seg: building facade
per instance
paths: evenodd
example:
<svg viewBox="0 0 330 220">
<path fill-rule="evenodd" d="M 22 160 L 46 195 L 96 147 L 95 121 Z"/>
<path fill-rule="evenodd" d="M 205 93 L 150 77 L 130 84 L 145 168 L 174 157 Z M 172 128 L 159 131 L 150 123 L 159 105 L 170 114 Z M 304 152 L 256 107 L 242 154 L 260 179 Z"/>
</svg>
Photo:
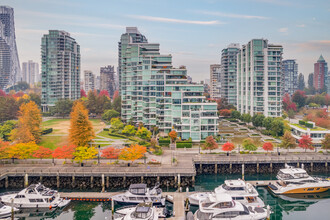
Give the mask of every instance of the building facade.
<svg viewBox="0 0 330 220">
<path fill-rule="evenodd" d="M 39 66 L 39 64 L 30 60 L 27 62 L 23 62 L 22 65 L 22 81 L 24 81 L 30 84 L 34 84 L 40 81 Z"/>
<path fill-rule="evenodd" d="M 218 99 L 222 96 L 220 94 L 221 84 L 220 79 L 221 69 L 221 65 L 219 64 L 214 64 L 210 65 L 210 97 L 213 99 Z"/>
<path fill-rule="evenodd" d="M 143 122 L 144 126 L 150 129 L 154 126 L 158 127 L 160 132 L 168 133 L 174 128 L 177 132 L 179 137 L 183 139 L 188 139 L 191 137 L 193 141 L 198 141 L 205 138 L 210 135 L 217 135 L 217 129 L 218 120 L 217 111 L 217 104 L 214 102 L 208 102 L 203 94 L 204 89 L 203 85 L 188 83 L 187 75 L 187 71 L 185 67 L 175 68 L 172 65 L 172 55 L 161 55 L 159 51 L 159 43 L 136 43 L 129 36 L 129 32 L 125 32 L 120 39 L 130 40 L 125 43 L 121 43 L 120 53 L 121 59 L 121 65 L 120 69 L 122 108 L 121 116 L 124 122 L 132 121 L 135 123 Z"/>
<path fill-rule="evenodd" d="M 114 66 L 108 65 L 109 66 L 101 67 L 100 70 L 100 90 L 107 90 L 110 96 L 112 98 L 116 89 L 115 76 Z"/>
<path fill-rule="evenodd" d="M 284 94 L 288 93 L 289 95 L 293 95 L 293 94 L 298 88 L 298 65 L 294 59 L 289 59 L 287 60 L 283 60 L 283 74 L 284 78 L 283 82 L 284 88 L 283 87 Z"/>
<path fill-rule="evenodd" d="M 325 90 L 325 86 L 328 87 L 327 83 L 328 81 L 328 68 L 327 63 L 324 59 L 322 54 L 314 65 L 314 73 L 313 84 L 316 91 L 323 91 Z"/>
<path fill-rule="evenodd" d="M 220 93 L 221 97 L 227 99 L 228 103 L 236 106 L 237 104 L 237 87 L 236 89 L 237 83 L 237 53 L 238 55 L 240 45 L 237 43 L 233 43 L 229 45 L 228 46 L 228 47 L 222 50 L 221 57 L 221 75 L 220 79 L 221 85 L 221 89 Z"/>
<path fill-rule="evenodd" d="M 6 6 L 0 6 L 0 89 L 4 89 L 10 86 L 14 85 L 18 82 L 22 80 L 20 66 L 17 49 L 16 42 L 15 32 L 14 17 L 14 9 L 10 7 Z"/>
<path fill-rule="evenodd" d="M 268 44 L 268 40 L 260 39 L 253 39 L 247 44 L 242 46 L 238 54 L 237 73 L 237 109 L 242 113 L 249 113 L 252 115 L 260 113 L 270 117 L 280 117 L 282 113 L 282 81 L 283 77 L 282 64 L 282 59 L 283 47 L 279 45 Z"/>
<path fill-rule="evenodd" d="M 71 37 L 70 34 L 64 31 L 56 30 L 49 30 L 49 33 L 44 35 L 42 38 L 41 51 L 41 58 L 42 66 L 41 64 L 42 92 L 42 105 L 43 111 L 48 111 L 50 106 L 54 106 L 56 101 L 60 99 L 68 99 L 75 100 L 80 98 L 80 47 L 74 38 Z"/>
<path fill-rule="evenodd" d="M 89 93 L 87 92 L 91 90 L 94 91 L 95 89 L 95 75 L 91 72 L 93 71 L 87 70 L 85 70 L 84 73 L 84 91 L 85 89 L 86 93 Z"/>
</svg>

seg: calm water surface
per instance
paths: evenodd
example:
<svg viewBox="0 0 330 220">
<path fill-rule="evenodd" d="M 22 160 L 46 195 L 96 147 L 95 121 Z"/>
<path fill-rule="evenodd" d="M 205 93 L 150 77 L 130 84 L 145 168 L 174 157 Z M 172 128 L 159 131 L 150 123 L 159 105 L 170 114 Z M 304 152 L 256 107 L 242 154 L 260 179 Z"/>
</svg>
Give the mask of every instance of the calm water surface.
<svg viewBox="0 0 330 220">
<path fill-rule="evenodd" d="M 273 212 L 271 216 L 271 220 L 307 220 L 330 219 L 330 192 L 323 193 L 319 194 L 290 197 L 276 197 L 272 195 L 263 187 L 258 188 L 261 197 L 267 206 L 269 204 Z M 70 203 L 65 209 L 51 213 L 25 213 L 24 216 L 19 217 L 20 220 L 49 219 L 68 220 L 66 219 L 83 220 L 94 220 L 111 219 L 111 205 L 107 202 L 79 202 L 75 201 Z M 196 177 L 196 186 L 189 191 L 211 191 L 215 188 L 223 183 L 225 179 L 236 179 L 242 177 L 239 175 L 200 175 Z M 275 175 L 246 175 L 245 180 L 268 180 L 275 179 Z M 164 188 L 164 192 L 168 190 L 172 191 L 174 190 Z M 193 207 L 191 211 L 197 211 Z"/>
</svg>

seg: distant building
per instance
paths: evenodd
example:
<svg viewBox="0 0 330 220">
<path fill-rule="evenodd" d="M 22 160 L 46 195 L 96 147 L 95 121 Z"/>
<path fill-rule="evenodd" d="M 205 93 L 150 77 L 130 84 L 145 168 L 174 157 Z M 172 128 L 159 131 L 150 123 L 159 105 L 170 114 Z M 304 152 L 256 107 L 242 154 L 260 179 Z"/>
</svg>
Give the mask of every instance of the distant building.
<svg viewBox="0 0 330 220">
<path fill-rule="evenodd" d="M 210 98 L 214 99 L 218 99 L 222 96 L 220 94 L 221 84 L 220 80 L 221 66 L 220 64 L 213 64 L 211 65 L 210 66 Z"/>
<path fill-rule="evenodd" d="M 30 84 L 34 84 L 40 81 L 41 79 L 40 80 L 39 68 L 39 64 L 30 60 L 27 62 L 23 62 L 22 65 L 22 81 L 24 81 Z"/>
<path fill-rule="evenodd" d="M 54 106 L 58 99 L 68 99 L 75 100 L 80 98 L 80 47 L 74 38 L 72 38 L 68 32 L 57 30 L 49 30 L 49 33 L 44 35 L 42 38 L 41 50 L 42 68 L 42 105 L 43 111 L 48 111 L 50 106 Z"/>
<path fill-rule="evenodd" d="M 238 54 L 237 75 L 237 109 L 242 113 L 249 113 L 252 115 L 259 113 L 263 114 L 267 117 L 280 117 L 282 114 L 282 61 L 283 46 L 279 45 L 268 44 L 268 40 L 262 39 L 253 39 L 247 44 L 242 46 Z"/>
<path fill-rule="evenodd" d="M 20 66 L 17 49 L 16 42 L 15 32 L 14 15 L 14 9 L 10 7 L 6 6 L 0 6 L 0 89 L 4 89 L 7 87 L 15 85 L 18 82 L 22 80 Z"/>
<path fill-rule="evenodd" d="M 220 76 L 221 88 L 220 93 L 221 97 L 227 99 L 228 103 L 236 106 L 237 104 L 237 87 L 236 89 L 237 83 L 237 55 L 240 49 L 239 50 L 240 45 L 237 43 L 233 43 L 229 45 L 228 46 L 228 47 L 222 50 L 221 55 L 221 78 Z"/>
<path fill-rule="evenodd" d="M 87 70 L 85 70 L 84 73 L 84 91 L 85 89 L 86 93 L 89 93 L 87 92 L 91 90 L 94 91 L 95 89 L 95 75 L 91 72 L 93 71 Z"/>
<path fill-rule="evenodd" d="M 108 65 L 108 66 L 100 68 L 100 90 L 107 90 L 111 98 L 113 96 L 116 89 L 115 76 L 114 66 Z"/>
<path fill-rule="evenodd" d="M 284 94 L 287 93 L 290 95 L 294 95 L 293 94 L 298 88 L 298 65 L 294 59 L 290 59 L 286 60 L 283 60 L 283 72 L 284 80 L 283 84 L 284 86 L 283 91 L 284 89 Z"/>
<path fill-rule="evenodd" d="M 325 88 L 325 86 L 328 87 L 327 83 L 328 81 L 328 68 L 327 63 L 324 59 L 322 54 L 314 65 L 314 75 L 313 84 L 316 91 L 323 91 Z"/>
<path fill-rule="evenodd" d="M 100 90 L 100 76 L 96 76 L 95 81 L 95 88 L 96 90 Z"/>
</svg>

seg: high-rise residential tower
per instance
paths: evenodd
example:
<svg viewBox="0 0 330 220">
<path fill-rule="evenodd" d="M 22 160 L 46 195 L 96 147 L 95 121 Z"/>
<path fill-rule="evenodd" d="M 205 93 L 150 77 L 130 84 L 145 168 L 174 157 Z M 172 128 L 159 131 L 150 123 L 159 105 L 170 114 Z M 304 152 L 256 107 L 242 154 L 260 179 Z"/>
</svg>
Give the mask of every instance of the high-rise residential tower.
<svg viewBox="0 0 330 220">
<path fill-rule="evenodd" d="M 138 43 L 131 41 L 126 41 L 130 43 L 121 44 L 120 52 L 121 60 L 121 65 L 120 69 L 122 108 L 121 116 L 124 122 L 132 121 L 136 123 L 142 122 L 149 129 L 154 126 L 158 127 L 160 132 L 168 133 L 174 128 L 177 132 L 179 137 L 183 139 L 188 139 L 191 137 L 194 142 L 205 138 L 210 135 L 216 135 L 218 121 L 217 112 L 217 104 L 214 102 L 208 102 L 203 94 L 204 88 L 202 84 L 188 84 L 187 71 L 185 67 L 175 68 L 172 65 L 172 56 L 159 54 L 159 43 L 148 43 L 146 42 Z M 122 35 L 121 40 L 126 39 L 130 39 L 129 34 L 129 30 L 127 33 Z"/>
<path fill-rule="evenodd" d="M 86 93 L 91 90 L 94 91 L 95 89 L 95 75 L 91 72 L 93 71 L 87 70 L 85 70 L 84 73 L 84 89 L 86 92 Z"/>
<path fill-rule="evenodd" d="M 228 47 L 222 50 L 221 59 L 221 75 L 220 79 L 221 83 L 221 92 L 220 90 L 221 97 L 227 99 L 228 103 L 236 106 L 237 102 L 237 88 L 236 90 L 237 82 L 237 55 L 239 51 L 239 46 L 241 46 L 237 43 L 233 43 L 229 45 L 228 46 Z"/>
<path fill-rule="evenodd" d="M 49 33 L 44 35 L 42 38 L 41 51 L 41 56 L 42 66 L 41 70 L 42 74 L 42 105 L 43 111 L 48 111 L 50 106 L 54 106 L 56 101 L 59 99 L 68 99 L 75 100 L 80 98 L 80 47 L 74 38 L 71 37 L 70 34 L 64 31 L 56 30 L 49 30 Z"/>
<path fill-rule="evenodd" d="M 221 69 L 221 65 L 219 64 L 214 64 L 210 65 L 210 97 L 213 99 L 218 99 L 222 96 L 220 94 L 221 84 L 220 79 Z"/>
<path fill-rule="evenodd" d="M 122 71 L 123 59 L 127 58 L 122 55 L 122 51 L 125 50 L 128 45 L 128 44 L 137 43 L 148 43 L 147 38 L 138 31 L 137 27 L 127 27 L 126 29 L 126 33 L 122 34 L 121 37 L 120 41 L 118 43 L 118 76 L 119 86 L 119 90 L 121 93 L 122 85 L 123 87 L 122 82 L 121 74 L 123 70 Z"/>
<path fill-rule="evenodd" d="M 34 84 L 40 81 L 39 68 L 39 64 L 30 60 L 27 62 L 23 62 L 22 65 L 22 81 L 24 81 L 30 84 Z"/>
<path fill-rule="evenodd" d="M 242 46 L 238 54 L 237 73 L 237 109 L 242 113 L 249 113 L 252 115 L 260 113 L 270 117 L 280 117 L 282 112 L 282 80 L 283 76 L 282 67 L 282 59 L 283 47 L 279 45 L 268 44 L 268 40 L 262 39 L 253 39 L 247 44 Z"/>
<path fill-rule="evenodd" d="M 0 6 L 0 89 L 5 89 L 6 87 L 15 85 L 17 82 L 22 80 L 20 69 L 20 65 L 18 55 L 16 43 L 15 31 L 14 18 L 14 12 L 13 8 L 6 6 Z"/>
<path fill-rule="evenodd" d="M 109 66 L 101 67 L 100 70 L 100 90 L 107 90 L 110 96 L 112 98 L 116 89 L 115 76 L 114 66 L 108 65 Z"/>
<path fill-rule="evenodd" d="M 290 95 L 294 95 L 293 94 L 298 88 L 298 65 L 294 59 L 289 59 L 287 60 L 283 60 L 283 82 L 284 87 L 283 90 L 284 94 L 287 93 Z"/>
<path fill-rule="evenodd" d="M 316 91 L 321 92 L 326 91 L 324 86 L 329 87 L 327 84 L 328 82 L 328 68 L 327 63 L 324 59 L 322 54 L 314 65 L 314 77 L 313 84 Z"/>
</svg>

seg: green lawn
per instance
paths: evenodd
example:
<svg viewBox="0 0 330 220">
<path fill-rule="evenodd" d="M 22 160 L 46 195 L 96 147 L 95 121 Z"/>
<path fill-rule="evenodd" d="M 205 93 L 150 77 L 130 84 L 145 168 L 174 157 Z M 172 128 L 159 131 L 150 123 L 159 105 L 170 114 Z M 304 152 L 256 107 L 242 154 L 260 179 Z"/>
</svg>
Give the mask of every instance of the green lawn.
<svg viewBox="0 0 330 220">
<path fill-rule="evenodd" d="M 45 127 L 50 127 L 59 123 L 60 122 L 67 121 L 70 119 L 50 119 L 52 120 L 44 121 L 42 122 L 42 126 Z"/>
<path fill-rule="evenodd" d="M 124 138 L 113 136 L 108 133 L 108 131 L 103 131 L 99 133 L 98 134 L 98 135 L 106 138 L 115 139 L 124 139 Z"/>
<path fill-rule="evenodd" d="M 67 137 L 65 136 L 42 136 L 41 138 L 41 142 L 39 144 L 40 146 L 44 146 L 45 147 L 53 150 L 58 147 L 61 146 L 65 146 L 63 145 L 67 144 Z"/>
</svg>

